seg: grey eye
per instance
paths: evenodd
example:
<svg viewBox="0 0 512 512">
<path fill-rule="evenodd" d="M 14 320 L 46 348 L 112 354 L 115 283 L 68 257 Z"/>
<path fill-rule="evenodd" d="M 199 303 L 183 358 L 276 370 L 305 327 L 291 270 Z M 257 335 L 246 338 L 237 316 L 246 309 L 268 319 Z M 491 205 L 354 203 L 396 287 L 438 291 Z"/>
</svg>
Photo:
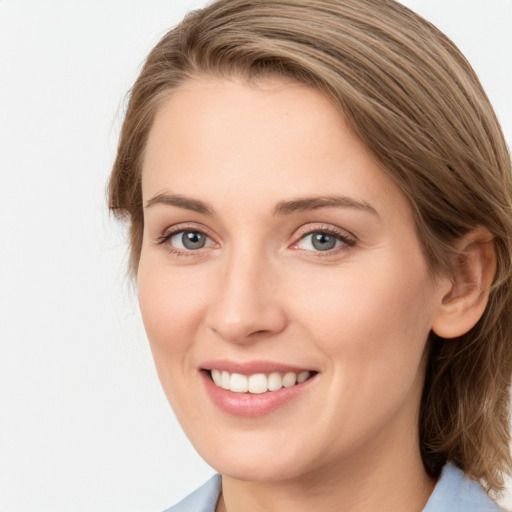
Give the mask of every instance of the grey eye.
<svg viewBox="0 0 512 512">
<path fill-rule="evenodd" d="M 193 250 L 194 249 L 198 249 L 203 248 L 206 242 L 206 238 L 204 234 L 197 232 L 189 231 L 185 231 L 182 236 L 182 242 L 185 248 Z"/>
<path fill-rule="evenodd" d="M 336 246 L 337 238 L 327 233 L 323 233 L 319 232 L 320 233 L 312 233 L 311 235 L 312 239 L 311 240 L 312 246 L 316 249 L 320 251 L 325 251 L 333 249 Z"/>
<path fill-rule="evenodd" d="M 325 252 L 342 246 L 348 243 L 340 236 L 323 231 L 318 231 L 316 232 L 311 232 L 301 238 L 297 245 L 298 248 L 305 250 L 316 252 Z"/>
<path fill-rule="evenodd" d="M 171 244 L 178 249 L 197 250 L 205 247 L 208 237 L 203 233 L 196 231 L 181 231 L 171 236 Z"/>
</svg>

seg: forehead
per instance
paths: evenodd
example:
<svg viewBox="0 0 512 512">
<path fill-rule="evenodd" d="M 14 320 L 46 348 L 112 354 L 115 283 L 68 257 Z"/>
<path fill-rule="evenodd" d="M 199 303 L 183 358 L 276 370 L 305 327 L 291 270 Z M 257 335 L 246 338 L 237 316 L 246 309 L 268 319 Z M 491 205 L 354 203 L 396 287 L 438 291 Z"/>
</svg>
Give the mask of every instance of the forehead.
<svg viewBox="0 0 512 512">
<path fill-rule="evenodd" d="M 228 201 L 239 199 L 241 203 L 255 197 L 276 202 L 287 196 L 321 195 L 340 194 L 359 197 L 368 202 L 405 202 L 403 195 L 351 129 L 341 114 L 320 91 L 302 85 L 273 79 L 253 84 L 235 80 L 197 80 L 182 87 L 170 94 L 157 113 L 149 136 L 143 164 L 143 193 L 145 202 L 153 195 L 166 190 L 207 200 L 211 197 Z M 236 190 L 236 197 L 225 194 Z"/>
<path fill-rule="evenodd" d="M 333 108 L 319 91 L 299 84 L 272 79 L 248 83 L 237 80 L 196 80 L 183 86 L 171 93 L 157 113 L 150 134 L 143 169 L 152 166 L 152 156 L 163 156 L 179 148 L 181 152 L 173 154 L 177 158 L 184 156 L 189 159 L 203 156 L 205 152 L 224 161 L 224 166 L 238 158 L 246 160 L 251 155 L 255 164 L 277 158 L 279 152 L 283 158 L 291 145 L 295 151 L 297 142 L 307 142 L 302 151 L 301 158 L 313 153 L 325 131 L 345 124 L 343 117 Z"/>
</svg>

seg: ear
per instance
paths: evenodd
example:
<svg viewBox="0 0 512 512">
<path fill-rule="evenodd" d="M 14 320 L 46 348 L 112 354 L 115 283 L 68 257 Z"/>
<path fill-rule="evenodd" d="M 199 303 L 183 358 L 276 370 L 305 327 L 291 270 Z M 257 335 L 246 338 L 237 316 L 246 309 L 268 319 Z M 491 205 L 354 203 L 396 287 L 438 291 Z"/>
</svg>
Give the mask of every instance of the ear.
<svg viewBox="0 0 512 512">
<path fill-rule="evenodd" d="M 434 333 L 443 338 L 454 338 L 465 334 L 476 324 L 483 314 L 488 301 L 490 287 L 494 279 L 496 268 L 496 256 L 492 236 L 488 230 L 482 227 L 477 227 L 462 238 L 456 245 L 457 253 L 454 258 L 453 267 L 453 275 L 446 277 L 440 287 L 440 297 L 438 309 L 432 327 Z"/>
</svg>

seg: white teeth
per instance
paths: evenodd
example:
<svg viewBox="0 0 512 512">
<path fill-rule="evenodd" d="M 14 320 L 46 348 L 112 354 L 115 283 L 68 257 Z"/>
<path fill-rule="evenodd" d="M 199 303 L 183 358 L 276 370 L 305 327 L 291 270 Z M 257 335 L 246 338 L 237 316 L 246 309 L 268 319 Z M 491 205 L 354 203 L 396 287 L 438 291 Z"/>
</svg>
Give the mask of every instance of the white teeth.
<svg viewBox="0 0 512 512">
<path fill-rule="evenodd" d="M 215 369 L 211 371 L 211 375 L 213 380 L 216 385 L 216 386 L 221 387 L 222 378 L 222 374 L 219 370 L 215 370 Z"/>
<path fill-rule="evenodd" d="M 280 374 L 276 372 L 269 374 L 267 385 L 267 389 L 270 391 L 276 391 L 282 388 L 283 387 L 282 382 L 282 378 Z"/>
<path fill-rule="evenodd" d="M 273 372 L 267 375 L 263 373 L 259 373 L 248 376 L 236 373 L 231 374 L 227 371 L 223 371 L 212 369 L 210 372 L 212 379 L 216 386 L 238 393 L 262 394 L 268 391 L 276 391 L 284 387 L 288 388 L 306 381 L 311 375 L 309 371 L 305 371 L 298 373 L 292 372 L 288 372 L 283 375 L 278 372 Z"/>
<path fill-rule="evenodd" d="M 289 372 L 284 375 L 283 382 L 283 386 L 287 388 L 295 385 L 297 380 L 297 374 L 293 372 Z"/>
<path fill-rule="evenodd" d="M 248 380 L 247 376 L 235 373 L 232 373 L 230 381 L 230 390 L 234 392 L 244 393 L 248 391 Z"/>
<path fill-rule="evenodd" d="M 263 374 L 253 374 L 248 379 L 248 389 L 250 393 L 257 394 L 265 393 L 267 390 L 267 377 Z"/>
<path fill-rule="evenodd" d="M 297 375 L 297 383 L 301 383 L 305 381 L 306 381 L 310 374 L 310 372 L 309 371 L 305 371 L 300 373 Z"/>
<path fill-rule="evenodd" d="M 230 389 L 230 373 L 226 371 L 222 371 L 221 378 L 221 384 L 220 386 L 225 389 L 228 390 Z"/>
</svg>

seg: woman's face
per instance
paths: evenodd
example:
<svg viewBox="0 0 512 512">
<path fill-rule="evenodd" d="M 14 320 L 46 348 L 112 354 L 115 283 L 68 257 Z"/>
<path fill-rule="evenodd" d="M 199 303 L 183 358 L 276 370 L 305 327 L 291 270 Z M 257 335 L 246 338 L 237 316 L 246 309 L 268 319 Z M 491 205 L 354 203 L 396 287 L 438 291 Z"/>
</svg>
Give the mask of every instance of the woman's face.
<svg viewBox="0 0 512 512">
<path fill-rule="evenodd" d="M 138 277 L 139 303 L 160 379 L 180 423 L 200 454 L 221 473 L 242 479 L 270 481 L 300 477 L 320 468 L 364 464 L 378 457 L 405 457 L 417 452 L 417 413 L 423 383 L 426 342 L 441 294 L 430 277 L 407 201 L 322 93 L 302 86 L 271 80 L 257 84 L 212 80 L 194 82 L 172 93 L 158 112 L 150 134 L 143 167 L 144 232 Z"/>
</svg>

